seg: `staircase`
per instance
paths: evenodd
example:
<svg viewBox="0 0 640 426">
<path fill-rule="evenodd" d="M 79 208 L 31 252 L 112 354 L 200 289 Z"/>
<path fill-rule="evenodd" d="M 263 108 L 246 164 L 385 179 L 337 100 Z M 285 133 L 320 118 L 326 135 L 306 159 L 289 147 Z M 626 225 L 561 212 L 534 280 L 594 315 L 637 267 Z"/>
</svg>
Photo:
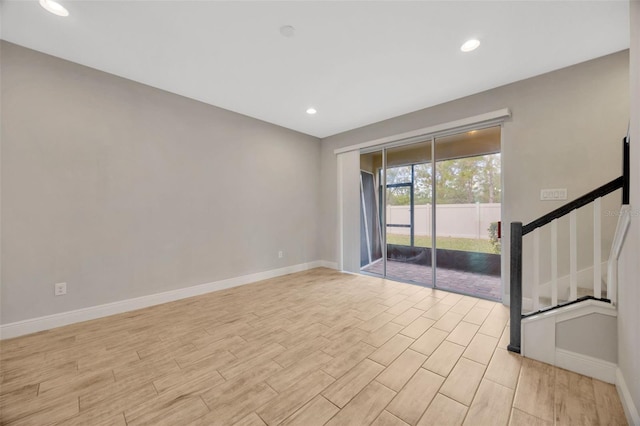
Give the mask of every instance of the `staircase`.
<svg viewBox="0 0 640 426">
<path fill-rule="evenodd" d="M 565 205 L 525 225 L 520 222 L 511 222 L 510 297 L 511 319 L 509 351 L 612 383 L 615 381 L 617 296 L 617 262 L 630 221 L 629 196 L 629 142 L 628 135 L 623 141 L 623 175 Z M 602 262 L 601 236 L 602 198 L 620 189 L 622 190 L 622 206 L 617 214 L 618 221 L 607 262 Z M 588 268 L 578 271 L 578 209 L 593 209 L 593 260 Z M 569 274 L 559 277 L 558 242 L 558 220 L 567 215 L 569 220 Z M 549 227 L 550 237 L 550 281 L 540 283 L 541 228 Z M 523 297 L 523 237 L 529 238 L 534 253 L 526 258 L 531 264 L 533 282 L 529 283 L 527 297 Z"/>
<path fill-rule="evenodd" d="M 592 288 L 577 287 L 577 296 L 576 300 L 582 300 L 594 298 L 594 292 Z M 540 308 L 539 311 L 546 311 L 553 307 L 552 303 L 552 299 L 549 297 L 539 296 L 539 304 Z M 558 306 L 563 306 L 572 301 L 567 297 L 563 298 L 561 296 L 558 300 Z M 602 284 L 602 291 L 603 299 L 607 299 L 607 283 L 603 279 Z M 526 306 L 522 308 L 526 310 Z"/>
</svg>

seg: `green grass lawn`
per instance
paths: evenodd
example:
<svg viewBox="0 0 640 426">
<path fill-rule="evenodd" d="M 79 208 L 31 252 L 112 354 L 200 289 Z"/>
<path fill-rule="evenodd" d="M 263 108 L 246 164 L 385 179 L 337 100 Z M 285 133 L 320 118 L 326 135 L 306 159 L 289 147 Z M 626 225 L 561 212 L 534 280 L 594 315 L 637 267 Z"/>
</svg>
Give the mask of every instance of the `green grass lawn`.
<svg viewBox="0 0 640 426">
<path fill-rule="evenodd" d="M 454 250 L 480 252 L 485 253 L 495 253 L 494 249 L 489 240 L 481 240 L 465 238 L 441 237 L 436 237 L 437 248 Z M 410 245 L 410 237 L 407 235 L 387 234 L 387 244 L 404 245 Z M 415 236 L 414 246 L 421 247 L 431 247 L 431 236 Z"/>
</svg>

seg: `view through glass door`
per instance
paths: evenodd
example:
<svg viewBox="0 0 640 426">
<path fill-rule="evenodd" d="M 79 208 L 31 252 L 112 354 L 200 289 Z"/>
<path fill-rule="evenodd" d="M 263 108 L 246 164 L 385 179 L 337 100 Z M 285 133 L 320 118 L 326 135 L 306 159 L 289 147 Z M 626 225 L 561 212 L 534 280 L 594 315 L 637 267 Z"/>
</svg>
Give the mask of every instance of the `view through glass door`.
<svg viewBox="0 0 640 426">
<path fill-rule="evenodd" d="M 501 220 L 501 176 L 500 127 L 468 132 L 437 139 L 435 144 L 436 170 L 435 198 L 436 202 L 436 282 L 438 287 L 494 300 L 501 300 L 501 277 L 500 241 L 498 239 L 498 227 Z"/>
<path fill-rule="evenodd" d="M 433 275 L 430 271 L 432 262 L 431 248 L 432 244 L 432 215 L 431 208 L 432 180 L 431 141 L 386 149 L 386 216 L 386 277 L 433 286 Z"/>
<path fill-rule="evenodd" d="M 498 237 L 501 198 L 500 127 L 494 127 L 361 154 L 361 270 L 366 273 L 496 300 L 501 299 L 500 266 L 500 243 Z"/>
</svg>

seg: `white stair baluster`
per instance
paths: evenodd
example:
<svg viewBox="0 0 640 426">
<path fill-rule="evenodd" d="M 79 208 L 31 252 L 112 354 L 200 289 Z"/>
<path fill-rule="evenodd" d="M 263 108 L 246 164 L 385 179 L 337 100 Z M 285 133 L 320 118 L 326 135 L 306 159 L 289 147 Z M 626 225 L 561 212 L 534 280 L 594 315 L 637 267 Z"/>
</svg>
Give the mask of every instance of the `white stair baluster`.
<svg viewBox="0 0 640 426">
<path fill-rule="evenodd" d="M 558 251 L 557 238 L 558 232 L 558 228 L 557 226 L 558 222 L 555 218 L 551 223 L 551 292 L 552 306 L 556 306 L 558 303 L 558 257 L 557 259 Z"/>
<path fill-rule="evenodd" d="M 577 211 L 573 209 L 570 213 L 570 289 L 569 300 L 572 301 L 577 299 L 577 231 L 576 233 L 577 225 Z"/>
<path fill-rule="evenodd" d="M 540 239 L 539 228 L 536 228 L 533 232 L 533 275 L 532 298 L 532 305 L 533 311 L 539 311 L 539 296 L 540 274 Z"/>
<path fill-rule="evenodd" d="M 594 209 L 594 235 L 593 256 L 594 256 L 593 263 L 594 297 L 597 298 L 602 298 L 601 289 L 602 278 L 601 271 L 601 197 L 595 200 L 593 205 Z"/>
</svg>

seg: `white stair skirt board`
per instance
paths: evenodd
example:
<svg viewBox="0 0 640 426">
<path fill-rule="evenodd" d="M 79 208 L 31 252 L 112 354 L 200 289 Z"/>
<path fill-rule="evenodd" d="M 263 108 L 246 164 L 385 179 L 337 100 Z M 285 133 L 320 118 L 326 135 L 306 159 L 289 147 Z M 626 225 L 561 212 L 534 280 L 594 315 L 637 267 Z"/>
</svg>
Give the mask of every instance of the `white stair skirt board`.
<svg viewBox="0 0 640 426">
<path fill-rule="evenodd" d="M 521 340 L 521 354 L 526 357 L 550 364 L 555 366 L 555 341 L 556 321 L 555 317 L 551 315 L 547 316 L 540 315 L 540 318 L 530 321 L 526 319 L 522 321 Z"/>
<path fill-rule="evenodd" d="M 222 280 L 213 282 L 125 300 L 50 315 L 6 324 L 0 325 L 0 340 L 24 335 L 76 323 L 122 313 L 195 296 L 252 283 L 293 273 L 320 267 L 325 267 L 337 270 L 337 266 L 334 262 L 320 261 L 310 262 Z"/>
<path fill-rule="evenodd" d="M 526 357 L 557 366 L 610 383 L 615 383 L 615 371 L 616 365 L 606 361 L 579 354 L 562 349 L 556 348 L 556 324 L 565 321 L 596 313 L 611 316 L 617 316 L 617 310 L 608 303 L 592 300 L 580 302 L 523 319 L 522 324 L 522 331 L 521 354 Z"/>
<path fill-rule="evenodd" d="M 635 405 L 628 388 L 625 380 L 619 367 L 616 371 L 616 382 L 615 382 L 618 393 L 620 397 L 627 420 L 630 425 L 640 426 L 640 415 L 638 409 Z"/>
<path fill-rule="evenodd" d="M 556 348 L 555 355 L 555 366 L 597 379 L 612 384 L 616 383 L 616 376 L 617 364 L 577 353 L 558 348 Z"/>
</svg>

